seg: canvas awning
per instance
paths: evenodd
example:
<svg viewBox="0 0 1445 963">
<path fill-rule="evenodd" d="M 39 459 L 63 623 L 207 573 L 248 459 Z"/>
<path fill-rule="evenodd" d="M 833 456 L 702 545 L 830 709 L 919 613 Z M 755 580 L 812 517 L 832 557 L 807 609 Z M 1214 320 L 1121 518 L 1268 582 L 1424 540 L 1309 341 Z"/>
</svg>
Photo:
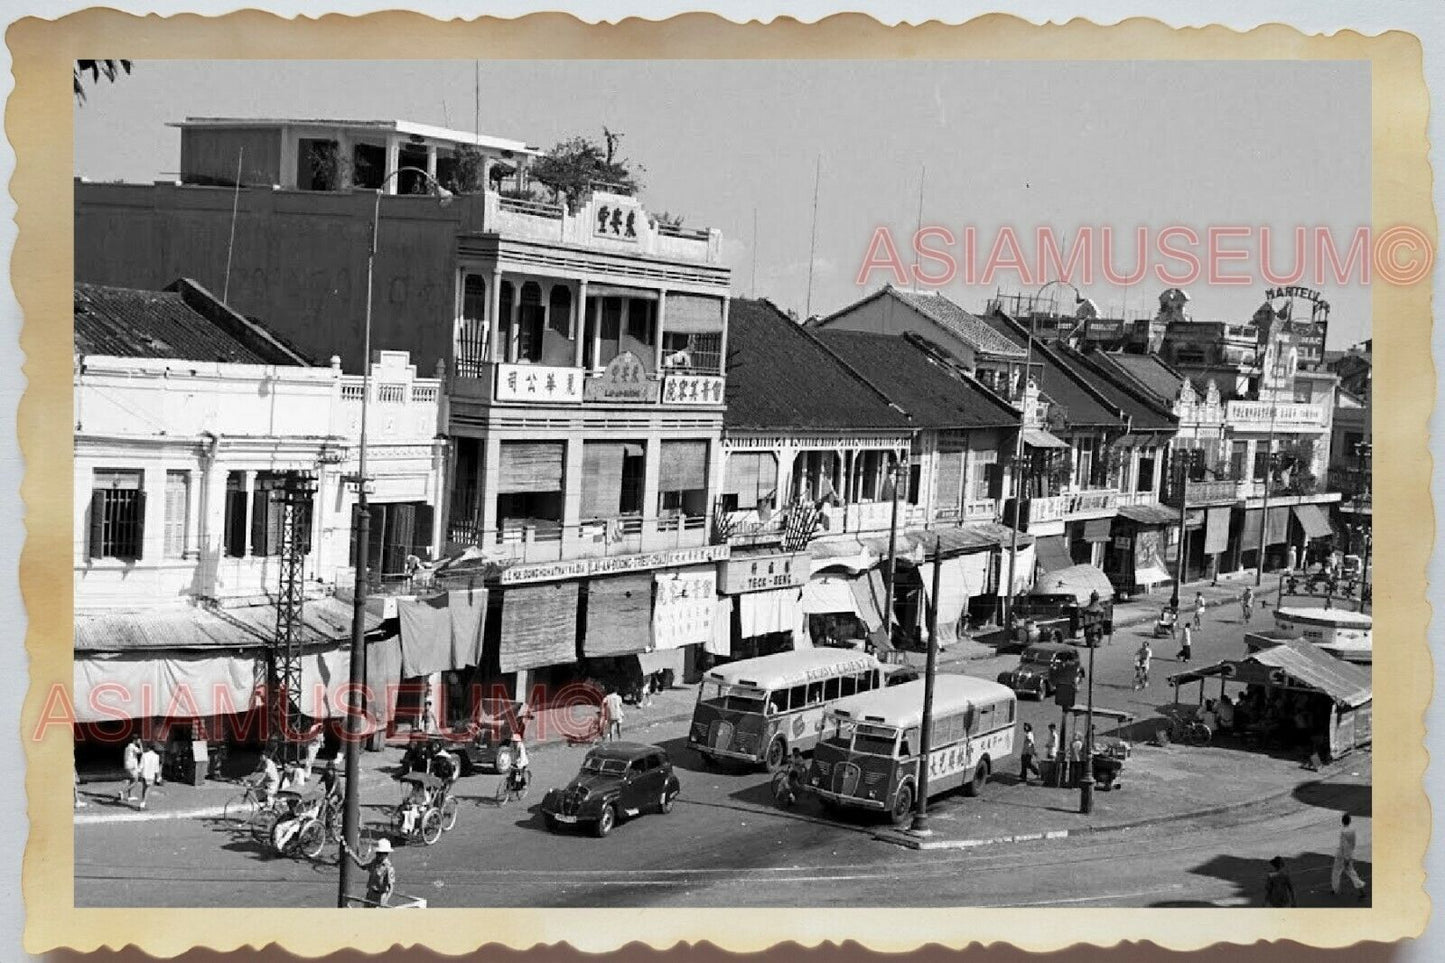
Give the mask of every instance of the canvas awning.
<svg viewBox="0 0 1445 963">
<path fill-rule="evenodd" d="M 1312 504 L 1301 504 L 1293 507 L 1294 515 L 1299 521 L 1307 539 L 1327 537 L 1332 534 L 1328 519 L 1320 505 Z"/>
<path fill-rule="evenodd" d="M 1240 546 L 1243 551 L 1258 551 L 1262 528 L 1263 511 L 1259 509 L 1247 509 L 1244 516 L 1240 538 Z"/>
<path fill-rule="evenodd" d="M 73 665 L 73 704 L 77 723 L 115 722 L 118 718 L 143 718 L 152 716 L 189 718 L 242 713 L 259 704 L 260 685 L 264 682 L 264 658 L 255 653 L 241 654 L 172 651 L 166 654 L 133 652 L 92 654 L 75 658 Z"/>
<path fill-rule="evenodd" d="M 925 557 L 932 560 L 937 548 L 946 556 L 971 552 L 985 554 L 984 550 L 997 546 L 1007 549 L 1015 539 L 1020 548 L 1032 545 L 1036 537 L 994 522 L 969 522 L 960 525 L 932 530 L 910 530 L 910 534 L 921 544 Z"/>
<path fill-rule="evenodd" d="M 1158 504 L 1121 505 L 1118 510 L 1118 516 L 1140 525 L 1153 526 L 1159 526 L 1177 524 L 1178 518 L 1177 510 Z"/>
<path fill-rule="evenodd" d="M 810 572 L 815 573 L 827 568 L 841 568 L 852 573 L 859 573 L 874 567 L 879 561 L 878 555 L 856 538 L 845 538 L 814 541 L 807 547 L 811 557 Z"/>
<path fill-rule="evenodd" d="M 939 591 L 936 607 L 937 630 L 940 644 L 947 645 L 956 641 L 956 625 L 967 607 L 970 595 L 969 560 L 977 559 L 976 555 L 948 558 L 938 563 L 929 562 L 919 567 L 925 598 L 931 600 L 934 576 L 934 564 L 939 565 Z"/>
<path fill-rule="evenodd" d="M 1073 565 L 1069 567 L 1049 572 L 1036 581 L 1032 594 L 1039 595 L 1072 594 L 1082 606 L 1089 603 L 1091 594 L 1097 592 L 1101 599 L 1111 599 L 1114 593 L 1113 585 L 1103 571 L 1092 565 Z"/>
<path fill-rule="evenodd" d="M 1022 440 L 1025 445 L 1036 448 L 1068 449 L 1070 445 L 1042 428 L 1032 427 L 1024 427 L 1022 431 Z"/>
<path fill-rule="evenodd" d="M 858 614 L 856 601 L 850 587 L 850 579 L 845 576 L 833 575 L 813 576 L 802 588 L 801 601 L 804 612 L 808 614 L 832 614 L 845 613 Z"/>
<path fill-rule="evenodd" d="M 1291 512 L 1289 507 L 1271 507 L 1268 511 L 1266 527 L 1266 541 L 1268 545 L 1280 544 L 1287 541 L 1288 533 L 1288 524 Z"/>
<path fill-rule="evenodd" d="M 1063 536 L 1045 536 L 1037 539 L 1035 547 L 1038 566 L 1042 572 L 1047 573 L 1072 566 L 1074 563 L 1067 544 Z"/>
<path fill-rule="evenodd" d="M 1205 554 L 1215 554 L 1225 552 L 1228 547 L 1230 523 L 1232 511 L 1230 506 L 1207 508 L 1205 541 L 1203 550 Z"/>
<path fill-rule="evenodd" d="M 612 577 L 591 579 L 588 583 L 583 655 L 587 657 L 615 656 L 644 651 L 649 646 L 653 580 L 650 571 Z"/>
<path fill-rule="evenodd" d="M 857 614 L 870 633 L 876 633 L 885 625 L 884 608 L 886 600 L 886 589 L 881 571 L 875 569 L 849 580 L 848 584 L 857 604 Z M 887 621 L 891 624 L 892 620 L 891 613 Z"/>
<path fill-rule="evenodd" d="M 508 672 L 576 661 L 576 617 L 580 584 L 574 580 L 554 583 L 508 587 L 503 595 L 499 647 L 499 670 Z"/>
<path fill-rule="evenodd" d="M 795 587 L 745 593 L 737 597 L 737 606 L 741 638 L 749 638 L 772 633 L 793 631 L 798 622 L 802 604 L 800 590 Z"/>
</svg>

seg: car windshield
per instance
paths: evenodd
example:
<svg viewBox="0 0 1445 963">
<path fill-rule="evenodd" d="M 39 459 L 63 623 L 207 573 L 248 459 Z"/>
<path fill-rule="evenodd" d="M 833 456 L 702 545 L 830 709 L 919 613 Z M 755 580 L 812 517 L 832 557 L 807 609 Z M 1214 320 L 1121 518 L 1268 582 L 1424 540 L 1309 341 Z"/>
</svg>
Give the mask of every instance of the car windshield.
<svg viewBox="0 0 1445 963">
<path fill-rule="evenodd" d="M 854 735 L 852 752 L 891 757 L 894 753 L 894 749 L 898 734 L 896 729 L 889 727 L 859 725 Z"/>
<path fill-rule="evenodd" d="M 1046 664 L 1050 662 L 1052 658 L 1052 653 L 1042 650 L 1026 650 L 1021 657 L 1021 662 L 1027 663 Z"/>
<path fill-rule="evenodd" d="M 626 769 L 626 760 L 593 755 L 586 758 L 582 766 L 582 771 L 588 773 L 614 775 L 622 775 Z"/>
<path fill-rule="evenodd" d="M 709 682 L 704 684 L 700 693 L 702 703 L 716 708 L 731 711 L 761 713 L 764 707 L 763 695 L 758 689 L 737 687 L 715 682 Z"/>
</svg>

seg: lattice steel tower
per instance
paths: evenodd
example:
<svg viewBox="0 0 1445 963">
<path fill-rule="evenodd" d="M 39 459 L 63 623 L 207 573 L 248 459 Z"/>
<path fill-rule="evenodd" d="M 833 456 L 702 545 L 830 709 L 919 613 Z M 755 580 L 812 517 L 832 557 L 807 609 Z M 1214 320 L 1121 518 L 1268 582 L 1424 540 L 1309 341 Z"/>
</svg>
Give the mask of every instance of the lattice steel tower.
<svg viewBox="0 0 1445 963">
<path fill-rule="evenodd" d="M 310 549 L 311 508 L 317 487 L 315 476 L 311 472 L 295 471 L 287 473 L 280 489 L 273 492 L 272 497 L 280 501 L 282 508 L 280 532 L 280 580 L 277 602 L 276 632 L 272 655 L 272 721 L 279 726 L 282 761 L 299 762 L 304 747 L 299 738 L 303 724 L 300 698 L 302 689 L 301 667 L 304 626 L 302 618 L 304 599 L 304 561 Z"/>
</svg>

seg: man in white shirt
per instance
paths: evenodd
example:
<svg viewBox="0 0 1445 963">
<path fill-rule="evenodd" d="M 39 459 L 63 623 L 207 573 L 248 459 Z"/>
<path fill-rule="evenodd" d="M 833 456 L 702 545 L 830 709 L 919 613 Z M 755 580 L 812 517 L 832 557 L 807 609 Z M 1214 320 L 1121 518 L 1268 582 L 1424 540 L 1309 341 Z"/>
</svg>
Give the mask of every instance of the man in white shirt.
<svg viewBox="0 0 1445 963">
<path fill-rule="evenodd" d="M 1346 812 L 1341 819 L 1342 827 L 1331 873 L 1331 893 L 1339 896 L 1342 876 L 1347 876 L 1357 893 L 1358 900 L 1362 902 L 1366 900 L 1365 884 L 1355 869 L 1353 857 L 1356 846 L 1356 833 L 1351 824 L 1351 816 Z"/>
<path fill-rule="evenodd" d="M 621 725 L 624 715 L 622 698 L 615 688 L 610 688 L 603 701 L 604 717 L 604 739 L 620 740 L 622 732 Z"/>
</svg>

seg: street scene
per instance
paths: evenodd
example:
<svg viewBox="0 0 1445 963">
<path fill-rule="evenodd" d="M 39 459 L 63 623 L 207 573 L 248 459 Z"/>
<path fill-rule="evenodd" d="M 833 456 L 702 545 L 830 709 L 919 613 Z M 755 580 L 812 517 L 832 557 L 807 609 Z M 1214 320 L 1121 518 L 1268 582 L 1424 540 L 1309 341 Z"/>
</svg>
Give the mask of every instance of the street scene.
<svg viewBox="0 0 1445 963">
<path fill-rule="evenodd" d="M 279 90 L 243 115 L 222 90 L 181 94 L 195 65 L 81 60 L 75 70 L 74 688 L 58 696 L 74 718 L 76 906 L 295 907 L 880 906 L 1358 907 L 1371 905 L 1372 713 L 1371 341 L 1367 302 L 1345 278 L 1230 287 L 1154 269 L 1125 286 L 1070 274 L 1091 253 L 1082 230 L 1003 229 L 956 246 L 947 149 L 898 150 L 899 218 L 838 222 L 850 161 L 777 130 L 803 157 L 783 216 L 770 183 L 687 174 L 698 157 L 627 112 L 532 124 L 482 93 L 518 79 L 493 65 L 410 65 L 457 88 L 450 110 L 387 118 L 359 95 L 291 104 Z M 536 96 L 563 109 L 579 95 L 545 61 L 524 66 Z M 1039 269 L 1005 270 L 1004 237 L 1040 238 Z M 647 90 L 645 69 L 606 65 L 617 90 Z M 933 270 L 982 250 L 983 280 Z M 1120 78 L 1083 75 L 1081 97 L 1104 96 Z M 1295 176 L 1267 165 L 1250 171 L 1264 191 Z M 340 77 L 345 65 L 299 65 L 295 77 Z M 699 227 L 681 200 L 729 225 Z"/>
</svg>

